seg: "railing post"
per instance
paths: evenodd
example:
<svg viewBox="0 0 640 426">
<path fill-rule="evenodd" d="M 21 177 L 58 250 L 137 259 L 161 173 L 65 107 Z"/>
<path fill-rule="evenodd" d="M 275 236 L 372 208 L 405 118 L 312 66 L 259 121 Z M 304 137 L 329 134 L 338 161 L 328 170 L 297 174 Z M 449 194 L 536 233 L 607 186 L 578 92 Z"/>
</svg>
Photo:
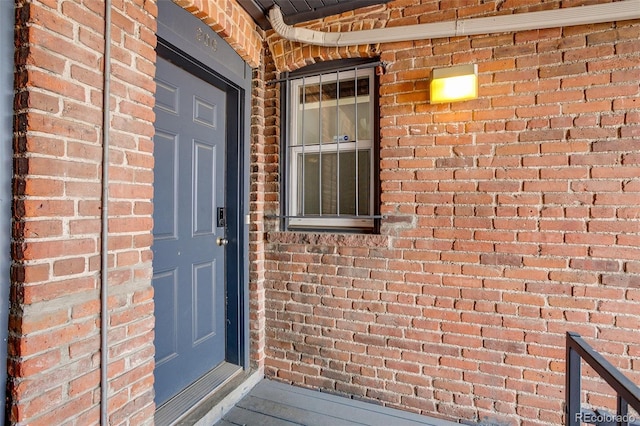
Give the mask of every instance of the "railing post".
<svg viewBox="0 0 640 426">
<path fill-rule="evenodd" d="M 579 337 L 578 333 L 566 332 L 566 380 L 565 411 L 566 415 L 565 426 L 580 426 L 581 422 L 581 409 L 580 405 L 581 397 L 581 356 L 572 348 L 573 336 Z"/>
<path fill-rule="evenodd" d="M 565 404 L 566 426 L 579 426 L 583 423 L 589 423 L 601 426 L 640 426 L 629 414 L 629 406 L 633 407 L 636 412 L 640 412 L 640 388 L 631 381 L 606 359 L 583 340 L 578 333 L 566 332 L 566 365 Z M 581 410 L 581 363 L 583 359 L 595 372 L 609 384 L 617 394 L 617 417 L 603 410 Z"/>
<path fill-rule="evenodd" d="M 616 426 L 629 426 L 628 415 L 628 404 L 622 396 L 618 395 L 617 398 L 617 419 Z"/>
</svg>

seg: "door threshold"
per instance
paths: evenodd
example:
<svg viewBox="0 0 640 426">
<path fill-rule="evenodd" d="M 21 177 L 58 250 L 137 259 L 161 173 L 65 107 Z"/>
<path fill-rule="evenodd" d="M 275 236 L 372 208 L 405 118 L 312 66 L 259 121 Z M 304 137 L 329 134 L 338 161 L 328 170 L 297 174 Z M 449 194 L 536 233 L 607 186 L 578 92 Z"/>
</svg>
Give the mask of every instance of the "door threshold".
<svg viewBox="0 0 640 426">
<path fill-rule="evenodd" d="M 201 405 L 182 421 L 177 424 L 180 426 L 210 426 L 214 425 L 218 422 L 264 378 L 264 370 L 254 370 L 250 372 L 245 372 L 233 379 L 211 398 L 204 401 Z"/>
<path fill-rule="evenodd" d="M 209 372 L 171 399 L 156 409 L 154 419 L 156 426 L 169 426 L 179 424 L 187 424 L 179 421 L 189 415 L 193 410 L 197 409 L 201 402 L 211 397 L 226 384 L 242 373 L 242 367 L 226 362 L 224 362 Z"/>
</svg>

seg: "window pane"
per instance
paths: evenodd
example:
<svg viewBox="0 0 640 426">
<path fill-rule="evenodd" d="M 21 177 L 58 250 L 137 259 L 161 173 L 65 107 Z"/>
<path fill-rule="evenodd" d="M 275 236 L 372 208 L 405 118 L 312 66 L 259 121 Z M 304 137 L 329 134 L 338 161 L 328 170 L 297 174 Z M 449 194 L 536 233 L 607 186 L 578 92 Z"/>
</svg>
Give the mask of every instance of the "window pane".
<svg viewBox="0 0 640 426">
<path fill-rule="evenodd" d="M 316 145 L 320 143 L 319 132 L 319 125 L 320 121 L 318 97 L 319 85 L 312 85 L 310 86 L 300 86 L 299 90 L 300 98 L 300 104 L 298 104 L 297 125 L 297 145 Z M 304 104 L 302 99 L 307 99 Z"/>
<path fill-rule="evenodd" d="M 370 215 L 370 190 L 371 186 L 370 163 L 371 150 L 358 150 L 357 166 L 355 151 L 349 151 L 313 153 L 298 154 L 298 215 L 320 215 L 320 206 L 324 215 L 337 215 L 339 210 L 340 215 Z"/>
<path fill-rule="evenodd" d="M 370 117 L 370 83 L 369 76 L 358 77 L 357 86 L 357 97 L 355 88 L 356 83 L 354 78 L 346 78 L 339 81 L 325 81 L 321 84 L 311 84 L 299 87 L 297 102 L 297 133 L 296 145 L 312 145 L 322 143 L 333 143 L 337 141 L 356 141 L 356 124 L 357 128 L 357 138 L 361 140 L 372 139 Z"/>
</svg>

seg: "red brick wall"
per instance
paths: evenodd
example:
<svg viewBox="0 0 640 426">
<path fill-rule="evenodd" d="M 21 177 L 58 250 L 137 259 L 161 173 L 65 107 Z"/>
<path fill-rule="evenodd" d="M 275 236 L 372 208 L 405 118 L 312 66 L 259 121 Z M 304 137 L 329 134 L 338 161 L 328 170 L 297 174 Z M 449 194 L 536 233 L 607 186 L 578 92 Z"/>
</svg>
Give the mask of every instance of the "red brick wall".
<svg viewBox="0 0 640 426">
<path fill-rule="evenodd" d="M 253 68 L 260 66 L 263 35 L 249 14 L 240 6 L 236 0 L 172 0 L 177 4 L 197 17 L 207 24 L 219 35 Z"/>
<path fill-rule="evenodd" d="M 380 235 L 366 236 L 281 232 L 275 220 L 266 221 L 266 371 L 269 376 L 445 418 L 524 425 L 562 424 L 564 375 L 564 332 L 577 331 L 636 382 L 640 384 L 640 221 L 640 153 L 640 22 L 629 21 L 545 30 L 380 45 L 380 59 L 388 64 L 381 80 L 381 212 L 386 215 Z M 432 68 L 462 63 L 478 63 L 480 80 L 480 99 L 456 104 L 428 105 L 428 79 Z M 449 19 L 494 13 L 499 3 L 447 3 L 406 1 L 389 3 L 389 25 Z M 267 115 L 265 148 L 277 153 L 280 117 Z M 587 379 L 588 402 L 610 403 L 605 386 Z M 279 214 L 279 185 L 272 184 L 264 196 L 266 214 Z M 264 171 L 266 180 L 277 182 L 277 155 Z M 500 4 L 526 11 L 537 6 L 514 1 Z M 293 69 L 305 62 L 289 51 L 290 63 L 281 69 Z M 278 100 L 278 85 L 269 86 L 265 98 Z M 357 15 L 343 20 L 367 19 Z"/>
<path fill-rule="evenodd" d="M 266 84 L 265 83 L 266 70 L 263 58 L 261 56 L 260 65 L 253 70 L 252 79 L 252 87 L 250 159 L 251 164 L 249 180 L 250 184 L 250 199 L 249 258 L 250 276 L 249 280 L 250 314 L 249 322 L 250 332 L 250 357 L 251 367 L 258 370 L 264 368 L 265 356 L 264 348 L 265 342 L 265 265 L 264 216 L 266 200 L 264 194 L 273 191 L 273 182 L 268 182 L 266 171 L 274 159 L 273 143 L 267 144 L 265 140 L 272 139 L 265 135 L 265 121 L 274 114 L 272 102 L 265 97 Z"/>
<path fill-rule="evenodd" d="M 100 260 L 102 89 L 104 2 L 71 2 L 33 1 L 20 3 L 17 13 L 15 160 L 12 290 L 9 348 L 9 399 L 11 423 L 32 425 L 94 424 L 99 422 L 100 353 Z M 110 424 L 153 424 L 153 305 L 151 284 L 151 243 L 153 179 L 152 149 L 155 59 L 155 2 L 115 1 L 113 7 L 110 148 L 109 259 L 109 414 Z"/>
</svg>

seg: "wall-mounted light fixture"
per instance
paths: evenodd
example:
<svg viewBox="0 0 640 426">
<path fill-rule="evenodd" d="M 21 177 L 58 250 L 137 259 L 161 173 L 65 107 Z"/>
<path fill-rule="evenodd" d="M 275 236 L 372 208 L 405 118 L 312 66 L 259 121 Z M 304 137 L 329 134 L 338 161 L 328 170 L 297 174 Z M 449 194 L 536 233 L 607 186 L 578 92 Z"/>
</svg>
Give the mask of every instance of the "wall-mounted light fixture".
<svg viewBox="0 0 640 426">
<path fill-rule="evenodd" d="M 478 73 L 476 64 L 466 64 L 445 68 L 433 69 L 430 84 L 430 104 L 440 103 L 453 102 L 474 99 L 478 97 Z"/>
</svg>

